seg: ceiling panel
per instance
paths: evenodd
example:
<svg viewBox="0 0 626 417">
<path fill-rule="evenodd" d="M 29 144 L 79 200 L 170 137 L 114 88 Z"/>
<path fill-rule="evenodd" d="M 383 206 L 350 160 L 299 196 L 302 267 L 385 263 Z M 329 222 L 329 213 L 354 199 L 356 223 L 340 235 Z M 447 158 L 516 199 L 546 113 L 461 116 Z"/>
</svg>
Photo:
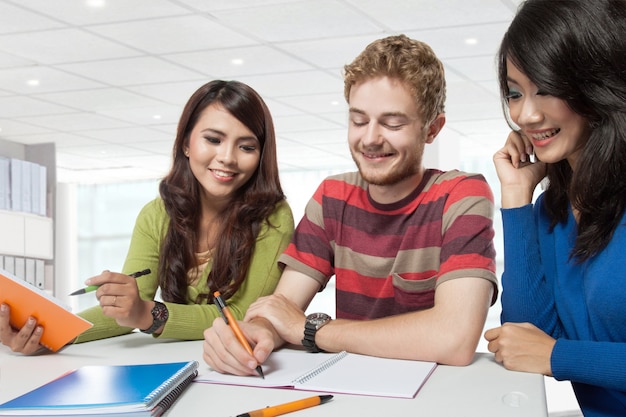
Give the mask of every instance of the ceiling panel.
<svg viewBox="0 0 626 417">
<path fill-rule="evenodd" d="M 36 116 L 40 115 L 66 113 L 72 111 L 69 108 L 53 104 L 34 98 L 27 96 L 16 96 L 10 95 L 0 98 L 0 115 L 4 118 L 13 118 L 17 119 L 23 117 Z"/>
<path fill-rule="evenodd" d="M 128 144 L 134 146 L 147 146 L 152 151 L 156 151 L 155 143 L 164 142 L 168 144 L 165 153 L 170 153 L 172 146 L 172 132 L 167 133 L 153 128 L 143 127 L 130 127 L 126 128 L 120 128 L 96 130 L 88 130 L 80 133 L 84 137 L 92 138 L 104 142 L 118 144 Z M 148 145 L 144 142 L 150 142 Z"/>
<path fill-rule="evenodd" d="M 33 92 L 33 86 L 38 94 L 44 94 L 49 92 L 64 91 L 72 90 L 77 91 L 102 87 L 102 83 L 76 76 L 52 67 L 33 65 L 32 66 L 18 67 L 4 69 L 0 69 L 0 88 L 7 91 L 18 94 L 29 94 Z"/>
<path fill-rule="evenodd" d="M 425 29 L 438 29 L 444 26 L 479 25 L 501 21 L 507 22 L 512 19 L 513 12 L 508 2 L 491 0 L 448 0 L 426 1 L 404 0 L 395 1 L 390 3 L 377 0 L 348 0 L 353 5 L 374 18 L 383 25 L 397 31 L 412 31 L 416 28 Z"/>
<path fill-rule="evenodd" d="M 52 29 L 65 26 L 63 24 L 52 19 L 24 9 L 22 7 L 6 2 L 0 2 L 0 34 L 19 32 L 27 31 L 28 32 L 32 31 Z"/>
<path fill-rule="evenodd" d="M 89 30 L 106 38 L 114 40 L 120 43 L 151 54 L 162 54 L 213 48 L 224 48 L 247 45 L 254 43 L 250 38 L 226 27 L 203 15 L 195 14 L 196 15 L 145 20 L 94 26 L 90 27 Z"/>
<path fill-rule="evenodd" d="M 246 75 L 268 74 L 312 70 L 313 66 L 271 46 L 262 45 L 260 46 L 223 48 L 186 53 L 182 53 L 165 55 L 164 58 L 185 67 L 216 78 L 224 78 L 231 79 Z"/>
<path fill-rule="evenodd" d="M 151 84 L 165 82 L 173 82 L 183 80 L 203 79 L 202 74 L 189 70 L 183 68 L 165 61 L 157 57 L 150 56 L 132 57 L 131 58 L 83 62 L 59 65 L 58 68 L 91 79 L 96 79 L 108 85 L 115 86 L 126 86 L 142 84 Z"/>
<path fill-rule="evenodd" d="M 218 11 L 212 13 L 218 20 L 234 27 L 238 27 L 263 41 L 274 42 L 324 38 L 333 38 L 379 32 L 381 28 L 372 20 L 357 11 L 344 2 L 333 0 L 317 0 L 315 1 L 294 1 Z M 258 18 L 262 16 L 267 18 Z"/>
<path fill-rule="evenodd" d="M 66 62 L 80 62 L 124 57 L 135 56 L 139 53 L 132 49 L 77 28 L 60 29 L 40 31 L 32 31 L 0 35 L 0 50 L 25 59 L 30 59 L 38 65 L 51 65 Z"/>
<path fill-rule="evenodd" d="M 87 26 L 97 24 L 113 22 L 149 20 L 160 17 L 168 17 L 194 13 L 185 7 L 181 7 L 177 1 L 161 0 L 55 0 L 28 0 L 20 2 L 16 1 L 6 2 L 15 4 L 40 14 L 74 26 Z"/>
</svg>

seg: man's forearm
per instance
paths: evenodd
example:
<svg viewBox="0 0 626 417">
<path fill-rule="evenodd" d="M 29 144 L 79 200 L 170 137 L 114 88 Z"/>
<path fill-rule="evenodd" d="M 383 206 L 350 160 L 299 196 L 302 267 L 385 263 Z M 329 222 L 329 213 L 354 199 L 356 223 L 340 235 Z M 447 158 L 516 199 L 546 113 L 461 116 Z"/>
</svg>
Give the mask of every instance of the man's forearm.
<svg viewBox="0 0 626 417">
<path fill-rule="evenodd" d="M 483 328 L 492 296 L 492 283 L 481 278 L 463 278 L 440 284 L 433 308 L 368 321 L 334 320 L 321 328 L 316 335 L 316 344 L 322 349 L 330 351 L 345 350 L 356 353 L 393 358 L 430 361 L 451 365 L 466 365 L 472 362 Z"/>
</svg>

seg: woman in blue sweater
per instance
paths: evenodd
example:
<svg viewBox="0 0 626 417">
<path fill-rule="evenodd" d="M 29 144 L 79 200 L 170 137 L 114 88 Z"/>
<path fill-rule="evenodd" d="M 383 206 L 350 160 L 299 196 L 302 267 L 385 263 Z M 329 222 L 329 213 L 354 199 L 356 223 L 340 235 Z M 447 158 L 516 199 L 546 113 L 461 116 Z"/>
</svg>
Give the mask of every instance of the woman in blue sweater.
<svg viewBox="0 0 626 417">
<path fill-rule="evenodd" d="M 528 0 L 522 4 L 503 39 L 498 56 L 500 86 L 509 123 L 513 129 L 504 146 L 493 157 L 501 185 L 504 238 L 504 272 L 502 276 L 502 326 L 485 332 L 489 349 L 507 369 L 540 373 L 571 382 L 584 416 L 626 416 L 626 20 L 626 1 L 622 0 Z M 542 180 L 546 190 L 532 203 L 535 188 Z"/>
</svg>

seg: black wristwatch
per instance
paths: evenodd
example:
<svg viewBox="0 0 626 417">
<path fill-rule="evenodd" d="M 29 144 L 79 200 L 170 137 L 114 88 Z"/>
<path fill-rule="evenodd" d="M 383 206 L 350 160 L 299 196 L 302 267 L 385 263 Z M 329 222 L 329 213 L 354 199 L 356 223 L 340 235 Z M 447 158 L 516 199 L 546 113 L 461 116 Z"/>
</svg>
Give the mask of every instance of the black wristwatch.
<svg viewBox="0 0 626 417">
<path fill-rule="evenodd" d="M 153 318 L 153 322 L 151 326 L 147 329 L 143 330 L 140 329 L 142 333 L 151 334 L 153 333 L 158 329 L 168 320 L 169 315 L 167 307 L 162 302 L 155 301 L 155 304 L 151 311 L 152 316 Z"/>
<path fill-rule="evenodd" d="M 331 321 L 331 317 L 324 313 L 312 313 L 306 317 L 305 327 L 304 332 L 304 337 L 302 340 L 302 344 L 306 349 L 308 351 L 313 353 L 322 352 L 322 350 L 316 345 L 315 340 L 315 336 L 318 330 L 329 322 Z"/>
</svg>

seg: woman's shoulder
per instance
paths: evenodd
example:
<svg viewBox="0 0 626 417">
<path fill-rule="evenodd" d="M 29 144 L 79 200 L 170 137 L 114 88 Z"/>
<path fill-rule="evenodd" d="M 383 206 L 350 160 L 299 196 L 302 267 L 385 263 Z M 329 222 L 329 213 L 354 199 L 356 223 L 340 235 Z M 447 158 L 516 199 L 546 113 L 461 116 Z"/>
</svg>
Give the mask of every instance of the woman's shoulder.
<svg viewBox="0 0 626 417">
<path fill-rule="evenodd" d="M 286 200 L 283 200 L 277 203 L 273 211 L 270 215 L 268 219 L 270 224 L 277 225 L 284 225 L 293 227 L 293 214 L 290 206 Z"/>
<path fill-rule="evenodd" d="M 142 213 L 151 214 L 159 214 L 166 213 L 164 203 L 161 197 L 157 197 L 152 200 L 146 203 L 143 207 L 141 211 Z"/>
<path fill-rule="evenodd" d="M 140 211 L 137 220 L 152 223 L 156 222 L 159 223 L 169 220 L 165 206 L 163 201 L 160 196 L 146 203 Z"/>
</svg>

